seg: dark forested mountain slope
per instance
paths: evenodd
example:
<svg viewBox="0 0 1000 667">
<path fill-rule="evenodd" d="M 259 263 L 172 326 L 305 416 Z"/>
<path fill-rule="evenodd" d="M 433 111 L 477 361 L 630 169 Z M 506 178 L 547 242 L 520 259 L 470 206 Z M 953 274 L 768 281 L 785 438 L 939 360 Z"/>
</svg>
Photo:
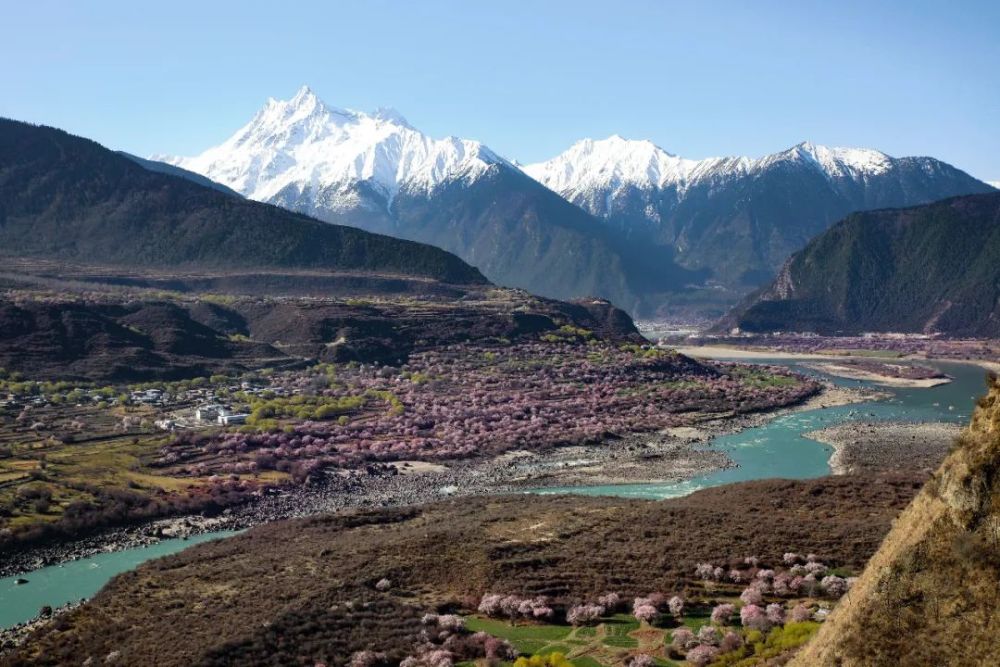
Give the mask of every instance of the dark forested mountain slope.
<svg viewBox="0 0 1000 667">
<path fill-rule="evenodd" d="M 269 205 L 239 199 L 181 178 L 152 171 L 91 141 L 54 129 L 0 118 L 0 252 L 9 256 L 39 257 L 128 266 L 222 268 L 304 268 L 411 275 L 457 283 L 486 283 L 480 272 L 449 253 L 433 247 L 324 223 Z"/>
<path fill-rule="evenodd" d="M 391 205 L 395 220 L 390 234 L 434 244 L 466 259 L 500 282 L 562 299 L 592 294 L 603 297 L 632 312 L 647 311 L 657 292 L 673 290 L 699 278 L 701 274 L 681 268 L 672 261 L 672 250 L 664 249 L 651 258 L 647 248 L 633 248 L 597 223 L 589 214 L 567 202 L 517 170 L 497 165 L 472 182 L 454 181 L 440 185 L 430 193 L 401 191 Z"/>
<path fill-rule="evenodd" d="M 750 298 L 723 321 L 721 328 L 737 327 L 749 331 L 793 330 L 826 333 L 872 331 L 935 332 L 958 335 L 1000 336 L 1000 193 L 954 198 L 915 208 L 882 210 L 853 214 L 818 237 L 789 260 L 773 284 Z"/>
</svg>

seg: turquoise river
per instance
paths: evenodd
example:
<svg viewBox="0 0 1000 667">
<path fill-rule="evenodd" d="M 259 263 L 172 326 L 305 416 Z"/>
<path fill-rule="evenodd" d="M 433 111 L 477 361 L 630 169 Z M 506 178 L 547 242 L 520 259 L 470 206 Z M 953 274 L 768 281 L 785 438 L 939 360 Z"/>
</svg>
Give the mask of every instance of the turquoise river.
<svg viewBox="0 0 1000 667">
<path fill-rule="evenodd" d="M 929 389 L 884 389 L 889 395 L 886 399 L 875 402 L 789 413 L 760 426 L 715 439 L 708 445 L 726 453 L 737 463 L 737 467 L 714 472 L 680 483 L 623 485 L 545 489 L 545 493 L 569 493 L 658 499 L 681 496 L 702 488 L 740 481 L 768 478 L 810 478 L 828 474 L 831 448 L 803 437 L 805 433 L 848 420 L 947 421 L 965 424 L 969 418 L 975 397 L 983 393 L 985 370 L 970 364 L 936 362 L 932 364 L 953 378 L 954 382 Z M 43 606 L 58 606 L 92 596 L 114 575 L 134 568 L 146 560 L 171 554 L 201 542 L 231 535 L 223 532 L 200 535 L 187 540 L 165 540 L 151 546 L 99 555 L 37 570 L 21 576 L 29 583 L 18 584 L 15 577 L 0 579 L 0 627 L 9 627 L 33 618 Z M 817 373 L 793 362 L 760 360 L 760 362 L 787 365 L 803 373 Z M 859 386 L 859 381 L 828 378 L 843 386 Z"/>
</svg>

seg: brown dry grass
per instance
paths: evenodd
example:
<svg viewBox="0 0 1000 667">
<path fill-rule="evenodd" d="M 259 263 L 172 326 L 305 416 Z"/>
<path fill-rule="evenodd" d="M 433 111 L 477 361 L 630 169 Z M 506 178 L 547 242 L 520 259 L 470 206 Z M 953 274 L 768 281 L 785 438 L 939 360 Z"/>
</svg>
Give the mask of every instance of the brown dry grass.
<svg viewBox="0 0 1000 667">
<path fill-rule="evenodd" d="M 720 562 L 753 554 L 776 563 L 785 551 L 815 552 L 831 563 L 858 570 L 876 548 L 897 512 L 911 499 L 920 483 L 916 479 L 848 477 L 803 481 L 761 481 L 706 490 L 680 500 L 652 502 L 602 498 L 521 496 L 467 498 L 423 507 L 384 510 L 269 524 L 230 540 L 200 546 L 117 577 L 92 602 L 41 634 L 4 664 L 65 664 L 120 651 L 125 664 L 181 665 L 343 663 L 352 652 L 370 646 L 399 657 L 410 650 L 420 614 L 434 607 L 449 607 L 489 591 L 550 596 L 558 603 L 569 603 L 615 589 L 628 596 L 685 589 L 697 561 Z M 384 576 L 395 583 L 389 593 L 376 593 L 373 584 Z"/>
</svg>

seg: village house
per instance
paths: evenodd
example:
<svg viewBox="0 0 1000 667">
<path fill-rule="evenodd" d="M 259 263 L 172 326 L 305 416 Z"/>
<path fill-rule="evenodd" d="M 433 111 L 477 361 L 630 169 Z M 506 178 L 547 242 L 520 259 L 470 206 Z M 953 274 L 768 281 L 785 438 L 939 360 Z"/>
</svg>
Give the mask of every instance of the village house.
<svg viewBox="0 0 1000 667">
<path fill-rule="evenodd" d="M 154 422 L 154 425 L 161 430 L 168 431 L 172 431 L 176 429 L 177 424 L 175 420 L 171 419 L 162 419 Z"/>
<path fill-rule="evenodd" d="M 229 414 L 229 411 L 224 406 L 217 404 L 206 404 L 196 408 L 195 413 L 195 419 L 200 422 L 215 422 L 221 417 Z"/>
<path fill-rule="evenodd" d="M 136 391 L 131 393 L 130 397 L 133 402 L 145 403 L 150 404 L 157 403 L 161 401 L 163 397 L 163 391 L 158 389 L 149 389 L 142 391 Z"/>
<path fill-rule="evenodd" d="M 227 414 L 218 416 L 218 424 L 225 426 L 244 424 L 249 416 L 248 414 Z"/>
</svg>

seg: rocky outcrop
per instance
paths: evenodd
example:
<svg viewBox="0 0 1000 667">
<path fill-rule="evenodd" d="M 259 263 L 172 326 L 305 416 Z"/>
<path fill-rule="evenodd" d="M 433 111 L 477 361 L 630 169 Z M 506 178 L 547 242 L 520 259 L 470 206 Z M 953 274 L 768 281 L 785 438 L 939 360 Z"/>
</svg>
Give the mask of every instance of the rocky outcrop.
<svg viewBox="0 0 1000 667">
<path fill-rule="evenodd" d="M 959 439 L 959 444 L 896 523 L 858 581 L 815 638 L 791 663 L 798 666 L 835 665 L 842 666 L 903 665 L 975 665 L 1000 664 L 1000 616 L 996 602 L 1000 589 L 1000 380 L 991 374 L 988 394 L 980 400 L 971 423 Z"/>
</svg>

